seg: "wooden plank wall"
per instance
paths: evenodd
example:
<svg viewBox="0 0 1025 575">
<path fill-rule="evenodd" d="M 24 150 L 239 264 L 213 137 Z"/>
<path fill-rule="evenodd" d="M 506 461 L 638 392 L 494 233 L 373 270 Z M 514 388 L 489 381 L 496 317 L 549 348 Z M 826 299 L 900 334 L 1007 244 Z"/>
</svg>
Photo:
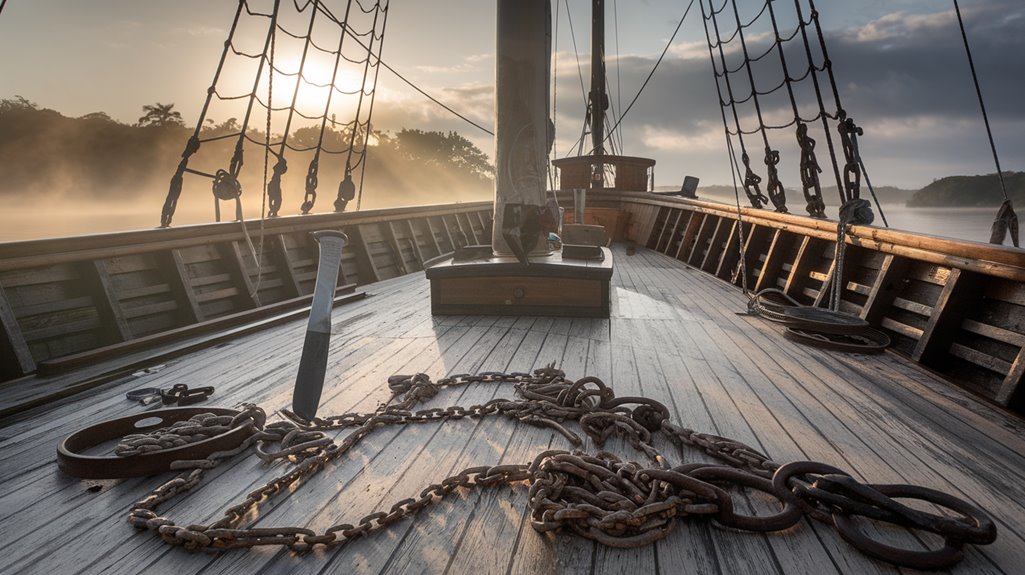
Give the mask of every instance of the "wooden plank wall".
<svg viewBox="0 0 1025 575">
<path fill-rule="evenodd" d="M 917 243 L 912 246 L 893 245 L 890 253 L 875 248 L 852 232 L 845 249 L 840 310 L 864 318 L 893 338 L 892 350 L 942 373 L 960 386 L 1020 413 L 1025 413 L 1025 389 L 1022 385 L 1025 354 L 1025 251 L 993 248 L 1002 259 L 994 263 L 982 259 L 988 246 L 963 242 L 966 254 L 948 255 L 950 241 L 937 239 L 940 247 L 927 252 L 929 237 L 905 234 Z M 835 253 L 835 222 L 800 218 L 815 223 L 795 226 L 777 216 L 767 219 L 748 209 L 739 227 L 735 209 L 707 209 L 706 204 L 666 198 L 638 202 L 620 198 L 620 208 L 631 213 L 630 239 L 738 286 L 746 284 L 751 293 L 768 288 L 780 289 L 803 304 L 824 307 L 830 304 Z M 964 259 L 972 249 L 979 251 L 979 260 Z M 595 203 L 606 208 L 612 204 L 607 197 Z M 744 244 L 742 267 L 740 244 Z"/>
<path fill-rule="evenodd" d="M 248 240 L 237 222 L 191 227 L 196 233 L 191 237 L 180 228 L 66 239 L 0 244 L 0 382 L 35 372 L 40 362 L 164 332 L 298 298 L 313 292 L 318 263 L 318 250 L 309 233 L 321 229 L 341 229 L 350 236 L 349 247 L 343 251 L 338 286 L 364 285 L 422 270 L 424 261 L 452 252 L 458 245 L 489 241 L 490 203 L 283 218 L 250 224 Z"/>
</svg>

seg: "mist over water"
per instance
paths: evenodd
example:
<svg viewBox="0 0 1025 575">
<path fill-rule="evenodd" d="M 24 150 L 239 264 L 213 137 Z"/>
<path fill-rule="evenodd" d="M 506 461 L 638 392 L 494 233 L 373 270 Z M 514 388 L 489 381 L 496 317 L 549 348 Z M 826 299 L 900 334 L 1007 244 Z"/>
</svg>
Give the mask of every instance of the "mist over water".
<svg viewBox="0 0 1025 575">
<path fill-rule="evenodd" d="M 54 198 L 39 197 L 20 200 L 16 206 L 0 212 L 0 241 L 13 241 L 156 228 L 159 224 L 163 198 L 156 195 L 129 203 L 74 199 L 66 197 Z M 883 204 L 883 210 L 891 228 L 934 235 L 987 243 L 996 208 L 912 208 L 895 204 Z M 175 226 L 214 222 L 213 201 L 207 193 L 201 197 L 182 197 L 173 222 Z M 414 205 L 423 201 L 402 201 L 402 197 L 394 194 L 385 199 L 376 199 L 368 193 L 363 200 L 363 209 Z M 259 218 L 261 209 L 259 196 L 244 198 L 243 209 L 247 219 Z M 491 197 L 478 193 L 467 193 L 455 198 L 440 197 L 428 203 L 447 203 L 457 200 L 466 201 L 487 200 Z M 319 197 L 315 213 L 330 212 L 333 197 Z M 222 218 L 230 220 L 234 215 L 234 205 L 222 201 Z M 883 227 L 882 218 L 876 213 L 875 226 Z M 292 215 L 298 211 L 285 208 L 281 215 Z M 725 198 L 704 198 L 724 202 Z"/>
</svg>

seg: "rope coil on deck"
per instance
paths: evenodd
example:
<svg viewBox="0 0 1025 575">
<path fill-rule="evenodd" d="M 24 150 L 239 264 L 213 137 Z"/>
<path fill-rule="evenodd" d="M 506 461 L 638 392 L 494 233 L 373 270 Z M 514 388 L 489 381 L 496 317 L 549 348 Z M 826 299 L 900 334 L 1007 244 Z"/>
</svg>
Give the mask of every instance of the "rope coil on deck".
<svg viewBox="0 0 1025 575">
<path fill-rule="evenodd" d="M 996 540 L 995 524 L 983 511 L 955 497 L 918 486 L 862 484 L 843 471 L 819 462 L 794 462 L 782 466 L 744 443 L 692 430 L 670 422 L 668 409 L 657 401 L 642 397 L 616 397 L 612 389 L 595 376 L 573 381 L 551 365 L 533 372 L 462 374 L 432 382 L 425 374 L 392 376 L 388 382 L 393 396 L 372 413 L 350 413 L 307 421 L 285 409 L 281 411 L 289 420 L 266 424 L 264 411 L 250 404 L 228 426 L 248 425 L 258 429 L 234 450 L 216 453 L 203 460 L 177 462 L 183 474 L 161 485 L 133 505 L 127 520 L 136 528 L 156 531 L 165 542 L 191 550 L 203 548 L 226 549 L 280 544 L 302 554 L 316 546 L 337 547 L 415 514 L 457 490 L 527 482 L 531 526 L 539 532 L 566 530 L 613 547 L 639 547 L 667 537 L 678 518 L 707 515 L 724 526 L 754 532 L 789 530 L 805 516 L 834 526 L 847 542 L 869 555 L 894 564 L 922 569 L 943 569 L 961 561 L 963 544 L 985 545 Z M 320 533 L 301 527 L 243 528 L 243 522 L 267 499 L 295 489 L 379 427 L 498 415 L 558 431 L 576 447 L 584 445 L 580 435 L 563 424 L 573 420 L 600 450 L 609 438 L 619 435 L 650 460 L 648 465 L 622 460 L 602 450 L 594 454 L 556 449 L 541 452 L 528 464 L 473 466 L 424 488 L 420 493 L 350 523 L 339 523 Z M 293 464 L 286 472 L 253 491 L 213 523 L 182 526 L 155 511 L 158 506 L 200 485 L 208 468 L 251 447 L 267 463 L 284 460 Z M 934 551 L 914 551 L 894 548 L 869 538 L 852 518 L 858 516 L 943 536 L 944 546 Z M 513 384 L 520 399 L 496 399 L 474 406 L 409 410 L 452 385 Z M 764 517 L 737 513 L 730 487 L 764 492 L 780 501 L 780 511 Z M 692 447 L 722 462 L 673 465 L 653 444 L 653 435 L 661 434 L 683 452 Z M 919 499 L 954 511 L 955 517 L 923 512 L 896 502 L 895 498 Z M 178 431 L 193 436 L 199 421 L 181 422 Z M 329 439 L 327 432 L 352 429 L 340 442 Z M 223 427 L 222 417 L 203 419 L 213 427 Z"/>
</svg>

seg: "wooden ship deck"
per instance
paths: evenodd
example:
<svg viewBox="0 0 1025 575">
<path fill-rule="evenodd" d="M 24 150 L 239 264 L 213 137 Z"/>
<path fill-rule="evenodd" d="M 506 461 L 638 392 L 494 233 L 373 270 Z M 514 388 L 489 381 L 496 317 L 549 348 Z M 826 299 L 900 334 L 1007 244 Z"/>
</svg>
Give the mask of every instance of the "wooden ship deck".
<svg viewBox="0 0 1025 575">
<path fill-rule="evenodd" d="M 639 246 L 633 256 L 618 242 L 609 319 L 430 315 L 428 281 L 418 272 L 364 284 L 365 297 L 337 308 L 321 415 L 372 411 L 390 396 L 385 380 L 392 374 L 423 372 L 434 378 L 463 372 L 524 371 L 554 362 L 572 378 L 598 375 L 620 395 L 643 395 L 666 403 L 675 423 L 749 443 L 779 462 L 812 459 L 833 464 L 868 482 L 918 484 L 954 494 L 992 513 L 1000 535 L 992 546 L 970 547 L 956 572 L 1017 574 L 1025 557 L 1025 421 L 895 353 L 867 356 L 824 351 L 784 340 L 776 324 L 741 314 L 747 301 L 738 288 L 676 258 Z M 268 329 L 242 335 L 123 374 L 124 359 L 99 358 L 91 365 L 56 377 L 65 385 L 106 372 L 121 374 L 86 392 L 7 415 L 0 426 L 0 546 L 5 573 L 344 573 L 355 572 L 502 573 L 891 573 L 898 569 L 855 551 L 831 528 L 806 519 L 790 530 L 766 535 L 737 532 L 700 517 L 682 519 L 666 540 L 635 549 L 612 549 L 568 533 L 541 535 L 528 525 L 526 484 L 460 491 L 416 516 L 340 548 L 301 556 L 276 548 L 193 553 L 163 544 L 153 533 L 135 531 L 125 520 L 130 504 L 170 476 L 100 481 L 80 481 L 58 472 L 54 447 L 61 438 L 82 427 L 144 409 L 124 398 L 128 390 L 184 383 L 217 387 L 208 405 L 232 407 L 252 401 L 271 413 L 289 406 L 305 325 L 303 318 L 293 318 Z M 319 530 L 382 509 L 467 466 L 529 462 L 540 450 L 570 446 L 561 434 L 501 418 L 467 419 L 377 429 L 345 457 L 302 485 L 267 502 L 251 520 L 254 525 L 299 525 Z M 241 454 L 215 469 L 198 491 L 160 510 L 186 522 L 208 523 L 282 470 Z M 512 395 L 511 387 L 483 383 L 448 389 L 426 406 L 469 405 Z M 873 536 L 914 548 L 937 541 L 871 525 Z M 758 513 L 773 504 L 749 494 L 737 497 Z M 643 459 L 622 441 L 606 446 L 627 459 Z M 7 386 L 8 393 L 33 385 L 23 380 Z M 703 460 L 699 453 L 689 452 L 686 461 Z"/>
</svg>

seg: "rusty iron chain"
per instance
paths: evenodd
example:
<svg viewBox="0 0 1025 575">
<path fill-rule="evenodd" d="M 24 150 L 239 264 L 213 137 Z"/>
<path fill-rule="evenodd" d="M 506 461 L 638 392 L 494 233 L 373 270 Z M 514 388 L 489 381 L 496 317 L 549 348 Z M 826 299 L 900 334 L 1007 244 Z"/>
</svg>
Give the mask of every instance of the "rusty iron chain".
<svg viewBox="0 0 1025 575">
<path fill-rule="evenodd" d="M 272 545 L 285 546 L 300 554 L 317 546 L 338 547 L 414 515 L 459 489 L 473 489 L 527 481 L 531 527 L 540 532 L 567 530 L 613 547 L 638 547 L 667 537 L 679 517 L 708 516 L 725 526 L 755 532 L 786 530 L 806 516 L 833 525 L 844 539 L 866 554 L 899 565 L 922 569 L 944 569 L 963 559 L 963 544 L 985 545 L 996 540 L 995 524 L 982 510 L 950 495 L 918 486 L 862 484 L 840 469 L 810 460 L 781 465 L 742 442 L 689 429 L 671 422 L 669 410 L 659 402 L 645 397 L 616 397 L 611 388 L 594 376 L 571 381 L 553 364 L 534 372 L 459 374 L 433 382 L 424 374 L 393 376 L 387 381 L 392 397 L 371 413 L 350 413 L 307 421 L 285 409 L 285 420 L 265 424 L 265 412 L 250 404 L 228 423 L 212 416 L 181 425 L 187 435 L 196 435 L 197 424 L 219 429 L 251 424 L 257 431 L 237 448 L 194 461 L 178 461 L 172 466 L 183 473 L 159 486 L 134 504 L 127 519 L 136 528 L 156 531 L 165 542 L 189 549 L 228 549 Z M 338 523 L 320 533 L 304 527 L 246 527 L 242 525 L 264 501 L 291 490 L 346 453 L 379 427 L 500 416 L 555 430 L 568 439 L 575 449 L 540 452 L 530 463 L 470 467 L 426 487 L 417 494 L 348 523 Z M 287 471 L 255 490 L 209 525 L 179 525 L 156 511 L 158 506 L 200 485 L 207 470 L 250 448 L 266 463 L 284 460 L 293 464 Z M 853 519 L 857 516 L 936 534 L 944 539 L 943 547 L 933 552 L 898 549 L 868 538 Z M 411 410 L 448 387 L 485 383 L 512 384 L 520 399 L 494 399 L 483 404 Z M 563 425 L 572 420 L 600 450 L 611 436 L 620 436 L 652 462 L 648 465 L 622 460 L 608 452 L 584 453 L 582 436 Z M 776 514 L 755 516 L 738 513 L 729 488 L 759 491 L 780 501 Z M 681 458 L 690 447 L 723 463 L 686 463 L 674 466 L 652 443 L 658 432 L 679 449 Z M 897 502 L 896 498 L 919 499 L 953 511 L 957 517 L 922 512 Z M 151 436 L 174 433 L 162 431 L 134 440 L 137 445 L 149 445 Z M 350 430 L 340 441 L 331 440 L 327 432 Z"/>
</svg>

